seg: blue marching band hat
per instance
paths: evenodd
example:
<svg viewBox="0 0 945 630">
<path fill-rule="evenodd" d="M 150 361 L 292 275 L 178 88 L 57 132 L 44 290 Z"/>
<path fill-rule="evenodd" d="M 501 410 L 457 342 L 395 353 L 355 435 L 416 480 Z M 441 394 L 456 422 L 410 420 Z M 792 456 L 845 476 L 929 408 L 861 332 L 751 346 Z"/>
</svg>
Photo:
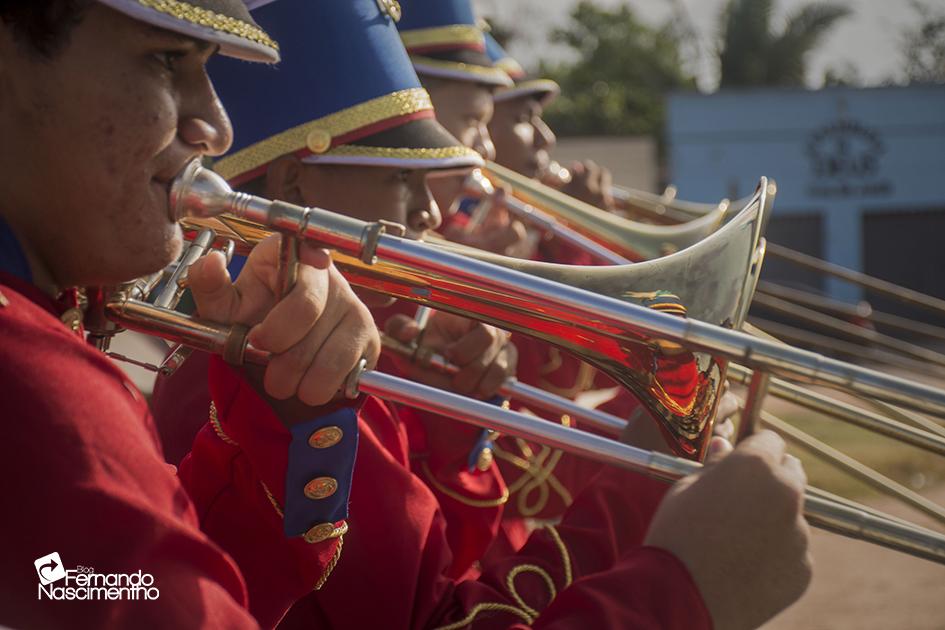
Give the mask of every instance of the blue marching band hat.
<svg viewBox="0 0 945 630">
<path fill-rule="evenodd" d="M 175 0 L 99 0 L 102 4 L 140 21 L 198 39 L 218 44 L 222 54 L 251 61 L 276 62 L 279 58 L 279 46 L 250 16 L 249 9 L 267 0 L 260 0 Z"/>
<path fill-rule="evenodd" d="M 404 15 L 398 24 L 401 38 L 419 75 L 473 82 L 495 87 L 512 87 L 512 79 L 501 69 L 495 66 L 486 53 L 485 36 L 474 15 L 470 0 L 401 0 Z"/>
<path fill-rule="evenodd" d="M 491 34 L 486 23 L 484 30 L 486 53 L 494 65 L 508 74 L 514 82 L 514 86 L 496 89 L 493 99 L 497 102 L 512 100 L 522 97 L 534 97 L 543 105 L 553 100 L 560 94 L 560 86 L 553 80 L 528 77 L 521 65 L 512 57 L 506 51 Z"/>
<path fill-rule="evenodd" d="M 214 169 L 236 186 L 262 175 L 270 162 L 285 154 L 295 154 L 307 162 L 419 168 L 454 168 L 482 166 L 482 158 L 453 137 L 437 122 L 428 93 L 423 89 L 394 24 L 400 16 L 400 6 L 393 0 L 281 0 L 264 3 L 252 13 L 258 24 L 280 40 L 283 60 L 275 66 L 252 65 L 217 57 L 207 67 L 216 89 L 234 124 L 234 145 L 229 154 L 215 162 Z"/>
</svg>

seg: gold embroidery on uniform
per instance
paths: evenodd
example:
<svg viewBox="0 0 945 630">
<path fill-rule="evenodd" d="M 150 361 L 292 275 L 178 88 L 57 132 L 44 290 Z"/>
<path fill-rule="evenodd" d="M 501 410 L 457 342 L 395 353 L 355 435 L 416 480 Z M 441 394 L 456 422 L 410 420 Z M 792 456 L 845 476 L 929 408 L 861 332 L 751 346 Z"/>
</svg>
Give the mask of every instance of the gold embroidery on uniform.
<svg viewBox="0 0 945 630">
<path fill-rule="evenodd" d="M 508 501 L 509 495 L 509 491 L 507 487 L 503 489 L 501 496 L 495 499 L 472 499 L 464 496 L 449 488 L 436 479 L 429 467 L 428 460 L 424 459 L 420 461 L 422 471 L 428 482 L 436 489 L 445 495 L 465 505 L 478 508 L 486 508 L 495 507 L 503 505 Z"/>
<path fill-rule="evenodd" d="M 516 508 L 519 514 L 526 517 L 534 516 L 544 510 L 550 498 L 550 491 L 554 490 L 566 506 L 572 504 L 573 498 L 565 486 L 552 474 L 564 453 L 559 450 L 554 450 L 547 446 L 543 446 L 537 456 L 525 440 L 516 437 L 515 443 L 522 455 L 519 456 L 503 449 L 500 443 L 496 442 L 493 449 L 495 457 L 507 462 L 520 469 L 522 473 L 516 480 L 508 485 L 509 493 L 516 497 Z M 572 426 L 570 417 L 564 414 L 561 418 L 561 423 L 566 426 Z M 538 498 L 531 504 L 527 501 L 534 491 L 538 491 Z"/>
<path fill-rule="evenodd" d="M 484 612 L 505 612 L 516 616 L 527 624 L 531 624 L 534 620 L 526 612 L 507 604 L 489 602 L 477 604 L 466 617 L 459 621 L 453 623 L 438 627 L 434 630 L 457 630 L 469 626 L 475 619 L 480 614 Z"/>
<path fill-rule="evenodd" d="M 235 446 L 239 446 L 240 445 L 225 433 L 219 420 L 217 410 L 213 401 L 210 402 L 209 419 L 212 427 L 217 436 L 225 443 Z"/>
<path fill-rule="evenodd" d="M 429 95 L 424 88 L 409 88 L 380 96 L 297 126 L 269 137 L 223 158 L 214 163 L 214 170 L 227 180 L 266 164 L 285 154 L 296 152 L 306 147 L 309 134 L 316 129 L 327 133 L 332 137 L 338 137 L 381 121 L 434 109 Z"/>
<path fill-rule="evenodd" d="M 562 387 L 553 384 L 543 377 L 554 372 L 562 366 L 563 359 L 559 348 L 549 347 L 549 361 L 539 369 L 539 381 L 538 386 L 547 391 L 566 398 L 573 399 L 578 395 L 590 389 L 593 384 L 596 373 L 596 369 L 584 362 L 579 362 L 578 373 L 574 383 L 570 388 Z"/>
<path fill-rule="evenodd" d="M 503 612 L 516 616 L 527 624 L 532 624 L 540 613 L 528 606 L 517 592 L 514 586 L 514 578 L 522 572 L 530 572 L 538 574 L 545 582 L 549 590 L 551 597 L 548 604 L 556 597 L 557 589 L 551 576 L 543 569 L 535 565 L 524 564 L 514 567 L 507 576 L 506 584 L 510 594 L 519 604 L 520 608 L 507 604 L 495 602 L 487 602 L 478 604 L 461 620 L 437 628 L 434 630 L 457 630 L 467 627 L 483 612 Z M 569 552 L 556 528 L 552 526 L 544 527 L 550 536 L 561 554 L 561 558 L 564 576 L 564 587 L 567 588 L 573 581 L 572 565 Z"/>
<path fill-rule="evenodd" d="M 279 49 L 278 44 L 273 40 L 261 29 L 251 24 L 236 18 L 220 14 L 208 9 L 202 8 L 180 0 L 136 0 L 140 5 L 188 22 L 240 37 L 254 42 L 262 44 L 275 50 Z"/>
</svg>

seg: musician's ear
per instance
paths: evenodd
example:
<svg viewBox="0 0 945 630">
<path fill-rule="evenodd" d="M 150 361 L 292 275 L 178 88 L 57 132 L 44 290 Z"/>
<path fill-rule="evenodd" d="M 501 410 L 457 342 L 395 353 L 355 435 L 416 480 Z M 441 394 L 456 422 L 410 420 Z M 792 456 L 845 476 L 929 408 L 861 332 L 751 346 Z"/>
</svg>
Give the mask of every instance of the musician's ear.
<svg viewBox="0 0 945 630">
<path fill-rule="evenodd" d="M 270 199 L 283 201 L 298 205 L 306 205 L 303 192 L 303 179 L 304 165 L 298 157 L 292 154 L 287 154 L 278 158 L 269 164 L 266 172 L 265 189 L 265 196 Z"/>
</svg>

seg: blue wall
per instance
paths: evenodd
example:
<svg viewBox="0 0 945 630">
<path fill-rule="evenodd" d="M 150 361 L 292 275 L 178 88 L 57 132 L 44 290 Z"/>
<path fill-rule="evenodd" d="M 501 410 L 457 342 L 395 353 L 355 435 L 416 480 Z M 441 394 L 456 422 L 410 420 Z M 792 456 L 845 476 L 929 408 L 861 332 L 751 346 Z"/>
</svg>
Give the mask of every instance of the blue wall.
<svg viewBox="0 0 945 630">
<path fill-rule="evenodd" d="M 819 213 L 823 218 L 826 259 L 860 270 L 863 258 L 861 221 L 864 213 L 945 208 L 945 85 L 864 89 L 830 88 L 817 91 L 771 89 L 722 91 L 711 95 L 684 93 L 670 95 L 667 126 L 671 181 L 679 187 L 679 198 L 704 202 L 751 193 L 761 175 L 774 178 L 779 184 L 774 216 Z M 859 299 L 859 292 L 853 287 L 833 281 L 827 287 L 834 297 Z"/>
</svg>

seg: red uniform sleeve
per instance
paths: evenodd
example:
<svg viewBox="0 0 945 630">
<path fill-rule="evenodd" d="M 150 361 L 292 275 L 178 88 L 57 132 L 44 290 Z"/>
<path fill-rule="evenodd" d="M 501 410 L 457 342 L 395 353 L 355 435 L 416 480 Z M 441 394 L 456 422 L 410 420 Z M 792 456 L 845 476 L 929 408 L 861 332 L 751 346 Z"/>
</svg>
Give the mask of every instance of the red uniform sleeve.
<svg viewBox="0 0 945 630">
<path fill-rule="evenodd" d="M 0 308 L 0 400 L 5 436 L 0 442 L 0 467 L 5 483 L 6 514 L 0 523 L 0 534 L 6 543 L 0 562 L 0 624 L 12 627 L 71 627 L 236 628 L 257 626 L 247 609 L 247 593 L 241 574 L 232 560 L 199 529 L 195 509 L 172 468 L 163 462 L 144 398 L 113 364 L 65 327 L 36 296 L 29 299 L 5 285 L 0 286 L 5 297 Z M 79 574 L 90 570 L 97 574 L 131 574 L 139 571 L 152 577 L 157 599 L 132 598 L 131 592 L 116 600 L 99 598 L 72 600 L 66 587 L 74 587 Z M 52 601 L 42 590 L 40 575 L 55 579 L 47 585 Z M 55 552 L 57 561 L 34 562 Z"/>
<path fill-rule="evenodd" d="M 444 627 L 507 628 L 517 623 L 557 623 L 557 628 L 595 628 L 584 621 L 604 618 L 602 612 L 591 612 L 585 617 L 564 606 L 546 607 L 566 593 L 571 601 L 606 600 L 611 618 L 645 620 L 640 627 L 705 628 L 702 602 L 683 566 L 662 552 L 641 550 L 639 546 L 661 492 L 653 492 L 636 504 L 625 500 L 626 484 L 633 481 L 627 473 L 609 469 L 590 485 L 595 490 L 583 492 L 557 528 L 536 531 L 522 552 L 486 561 L 480 577 L 456 581 L 447 574 L 454 556 L 445 533 L 457 523 L 445 519 L 435 496 L 420 478 L 411 473 L 407 456 L 411 448 L 401 422 L 380 402 L 369 400 L 365 406 L 351 506 L 352 528 L 346 536 L 343 555 L 325 587 L 300 601 L 283 620 L 283 630 L 316 626 L 416 630 Z M 650 582 L 661 601 L 614 596 L 623 588 Z M 604 572 L 615 572 L 608 580 L 584 582 L 584 578 Z"/>
</svg>

